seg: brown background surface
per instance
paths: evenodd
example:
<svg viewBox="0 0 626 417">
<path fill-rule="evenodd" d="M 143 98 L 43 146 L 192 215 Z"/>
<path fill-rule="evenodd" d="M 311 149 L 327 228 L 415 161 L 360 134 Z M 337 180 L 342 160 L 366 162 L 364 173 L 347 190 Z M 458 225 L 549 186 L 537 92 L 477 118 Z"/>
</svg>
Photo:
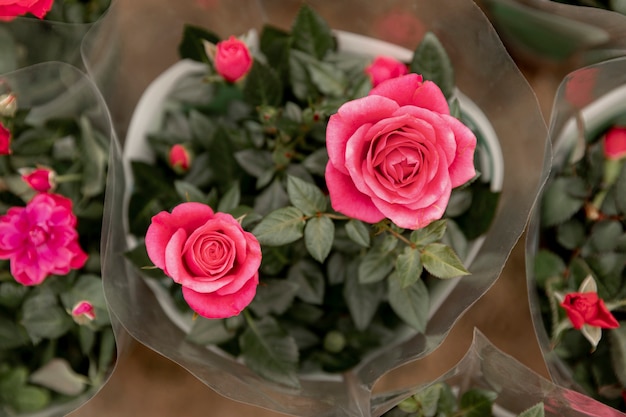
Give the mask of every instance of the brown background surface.
<svg viewBox="0 0 626 417">
<path fill-rule="evenodd" d="M 204 385 L 182 368 L 139 344 L 133 343 L 122 358 L 118 361 L 117 368 L 109 382 L 97 396 L 80 409 L 71 414 L 72 417 L 125 417 L 136 416 L 169 417 L 179 416 L 192 417 L 208 416 L 213 417 L 229 417 L 252 414 L 261 417 L 282 415 L 235 402 L 220 396 Z M 522 238 L 512 254 L 503 274 L 489 292 L 472 307 L 459 321 L 441 347 L 428 357 L 414 364 L 409 371 L 401 372 L 393 378 L 401 378 L 408 373 L 419 373 L 424 380 L 432 379 L 446 372 L 463 356 L 470 344 L 474 327 L 478 328 L 498 347 L 542 375 L 547 375 L 535 337 L 529 313 L 524 264 L 524 242 Z M 555 90 L 564 73 L 561 68 L 529 67 L 525 62 L 518 62 L 537 95 L 544 115 L 548 116 Z M 118 12 L 129 13 L 150 0 L 120 0 Z M 154 71 L 149 58 L 144 61 L 146 72 Z"/>
</svg>

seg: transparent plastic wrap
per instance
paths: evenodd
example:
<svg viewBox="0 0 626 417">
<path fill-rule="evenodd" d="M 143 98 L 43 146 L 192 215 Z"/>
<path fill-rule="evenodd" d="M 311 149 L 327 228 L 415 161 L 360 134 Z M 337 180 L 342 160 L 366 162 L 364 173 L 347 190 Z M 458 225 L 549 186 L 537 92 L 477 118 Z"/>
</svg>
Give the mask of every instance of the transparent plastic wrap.
<svg viewBox="0 0 626 417">
<path fill-rule="evenodd" d="M 572 70 L 583 66 L 624 55 L 626 44 L 626 16 L 618 12 L 592 6 L 592 2 L 586 7 L 551 0 L 481 0 L 476 2 L 483 8 L 512 54 L 519 59 L 535 65 L 563 65 Z"/>
<path fill-rule="evenodd" d="M 454 1 L 434 4 L 428 1 L 399 1 L 378 3 L 364 8 L 361 2 L 330 2 L 316 1 L 309 4 L 328 21 L 332 29 L 391 42 L 406 48 L 413 48 L 427 30 L 434 32 L 447 50 L 453 65 L 458 89 L 481 110 L 498 137 L 503 161 L 502 191 L 495 217 L 470 267 L 471 276 L 456 283 L 439 306 L 434 309 L 425 331 L 392 348 L 383 349 L 347 372 L 329 379 L 300 378 L 300 389 L 287 388 L 260 378 L 242 363 L 213 350 L 196 345 L 187 340 L 184 331 L 168 316 L 142 276 L 142 272 L 125 259 L 127 229 L 119 219 L 126 219 L 125 190 L 110 191 L 116 202 L 107 207 L 110 224 L 109 243 L 105 248 L 105 291 L 111 311 L 135 339 L 184 367 L 213 389 L 227 397 L 284 413 L 303 416 L 341 415 L 370 416 L 379 398 L 400 398 L 416 387 L 410 383 L 393 393 L 377 393 L 373 399 L 372 387 L 386 372 L 429 354 L 442 342 L 458 318 L 491 287 L 500 274 L 510 252 L 522 233 L 539 189 L 547 175 L 545 160 L 549 157 L 546 128 L 534 94 L 505 50 L 490 23 L 474 3 Z M 126 16 L 120 16 L 121 60 L 117 82 L 110 103 L 119 131 L 128 133 L 124 146 L 134 146 L 132 124 L 141 124 L 134 118 L 128 130 L 130 112 L 124 105 L 134 105 L 144 89 L 147 96 L 154 88 L 145 89 L 177 60 L 176 54 L 184 23 L 199 25 L 225 37 L 233 33 L 242 33 L 268 22 L 283 29 L 288 27 L 301 3 L 297 1 L 262 1 L 227 5 L 215 2 L 198 2 L 175 6 L 169 2 L 158 2 L 146 10 L 130 10 Z M 153 95 L 141 100 L 143 105 L 159 106 Z M 110 175 L 121 178 L 125 174 L 119 165 Z M 142 23 L 142 32 L 134 31 L 138 18 Z"/>
<path fill-rule="evenodd" d="M 623 353 L 623 326 L 616 327 L 615 322 L 587 327 L 587 322 L 580 328 L 572 328 L 573 324 L 565 313 L 563 297 L 568 294 L 595 293 L 622 325 L 623 323 L 623 275 L 618 265 L 623 265 L 623 249 L 618 244 L 620 238 L 604 236 L 606 225 L 622 231 L 623 225 L 622 205 L 615 203 L 615 195 L 623 195 L 623 183 L 607 175 L 609 166 L 622 163 L 619 159 L 612 161 L 604 149 L 610 129 L 623 127 L 626 108 L 626 58 L 617 58 L 580 69 L 567 75 L 561 84 L 555 97 L 550 127 L 554 153 L 550 177 L 531 218 L 526 245 L 526 258 L 530 301 L 535 329 L 552 378 L 556 383 L 585 393 L 622 410 L 624 409 L 623 391 L 624 381 L 622 369 L 626 369 Z M 573 197 L 568 201 L 555 198 L 560 189 Z M 609 257 L 615 257 L 618 270 L 605 264 Z M 574 191 L 575 183 L 584 183 L 585 192 L 579 193 Z M 599 247 L 591 241 L 603 241 L 609 246 Z M 563 237 L 575 228 L 579 231 L 567 238 Z M 592 166 L 599 170 L 596 175 L 588 168 Z"/>
<path fill-rule="evenodd" d="M 65 63 L 51 62 L 27 67 L 1 76 L 0 91 L 2 98 L 0 126 L 11 134 L 1 157 L 2 180 L 1 211 L 5 224 L 12 224 L 22 210 L 39 210 L 37 204 L 58 204 L 71 209 L 68 219 L 74 219 L 75 232 L 67 228 L 68 237 L 74 235 L 79 248 L 68 246 L 74 259 L 67 269 L 60 264 L 55 269 L 47 270 L 46 262 L 36 263 L 44 275 L 20 272 L 24 262 L 11 254 L 13 250 L 3 246 L 0 316 L 3 332 L 0 354 L 2 361 L 0 373 L 4 385 L 0 397 L 0 414 L 39 417 L 62 416 L 79 407 L 97 393 L 112 373 L 117 358 L 123 353 L 126 342 L 121 332 L 117 332 L 117 349 L 113 328 L 117 326 L 109 317 L 101 280 L 100 240 L 106 243 L 107 233 L 101 234 L 104 209 L 107 165 L 121 159 L 107 107 L 98 89 L 83 72 Z M 63 249 L 44 232 L 21 239 L 22 245 L 41 244 L 60 263 Z M 40 98 L 32 79 L 58 87 L 50 99 L 56 103 L 53 109 Z M 77 106 L 55 98 L 63 95 L 73 89 L 72 100 L 81 104 Z M 16 222 L 15 229 L 4 227 L 3 235 L 19 233 L 21 229 Z M 49 220 L 43 214 L 31 230 L 36 230 Z M 110 188 L 115 188 L 115 179 L 109 179 Z"/>
</svg>

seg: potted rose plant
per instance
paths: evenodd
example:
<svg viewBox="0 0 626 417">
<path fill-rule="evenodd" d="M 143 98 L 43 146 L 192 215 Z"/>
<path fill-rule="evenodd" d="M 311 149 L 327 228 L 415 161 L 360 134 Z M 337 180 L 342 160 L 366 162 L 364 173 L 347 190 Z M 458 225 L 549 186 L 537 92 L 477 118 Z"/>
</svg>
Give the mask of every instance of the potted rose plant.
<svg viewBox="0 0 626 417">
<path fill-rule="evenodd" d="M 535 324 L 553 376 L 557 382 L 571 386 L 620 410 L 626 410 L 624 401 L 626 358 L 624 313 L 625 309 L 624 276 L 624 192 L 626 185 L 626 169 L 623 159 L 626 147 L 624 125 L 626 86 L 623 74 L 626 63 L 622 58 L 581 69 L 567 76 L 556 97 L 551 127 L 555 149 L 553 171 L 531 226 L 527 250 L 530 292 L 534 295 Z"/>
<path fill-rule="evenodd" d="M 102 225 L 108 153 L 112 133 L 106 107 L 95 85 L 89 92 L 83 87 L 81 91 L 82 113 L 71 115 L 61 112 L 44 121 L 30 119 L 31 112 L 36 112 L 38 96 L 31 102 L 31 77 L 56 75 L 61 94 L 77 82 L 85 86 L 86 75 L 65 64 L 49 63 L 26 68 L 2 77 L 0 99 L 0 414 L 5 415 L 63 415 L 82 404 L 100 388 L 110 373 L 116 354 L 114 337 L 105 301 L 100 274 L 100 232 Z"/>
<path fill-rule="evenodd" d="M 179 48 L 186 60 L 171 67 L 148 87 L 134 114 L 125 143 L 125 154 L 134 174 L 127 214 L 121 207 L 110 214 L 112 218 L 128 218 L 130 230 L 118 229 L 111 238 L 117 241 L 129 232 L 135 237 L 130 254 L 116 245 L 106 255 L 105 288 L 112 312 L 135 338 L 180 363 L 217 390 L 235 398 L 290 413 L 322 415 L 339 412 L 368 412 L 372 385 L 385 372 L 428 353 L 441 342 L 456 319 L 493 283 L 522 229 L 542 178 L 543 126 L 533 95 L 502 49 L 477 50 L 477 57 L 495 53 L 498 66 L 512 71 L 499 80 L 527 99 L 517 103 L 535 134 L 509 143 L 499 133 L 511 122 L 495 115 L 501 113 L 495 97 L 475 90 L 477 78 L 486 76 L 451 40 L 446 48 L 442 39 L 451 35 L 459 42 L 465 35 L 443 31 L 444 38 L 428 31 L 410 50 L 348 31 L 349 27 L 329 23 L 318 11 L 330 15 L 331 5 L 313 9 L 294 2 L 267 2 L 264 11 L 271 23 L 252 31 L 218 36 L 198 27 L 187 27 Z M 363 133 L 363 121 L 380 122 L 380 142 L 365 159 L 371 168 L 360 166 L 346 137 Z M 474 4 L 467 4 L 448 19 L 472 17 L 473 28 L 499 48 L 497 37 Z M 537 168 L 522 180 L 503 173 L 522 161 Z M 436 21 L 437 10 L 419 1 L 422 22 Z M 170 251 L 190 235 L 187 259 Z M 517 148 L 526 140 L 539 140 L 540 146 L 531 146 L 533 157 Z M 362 185 L 371 181 L 389 184 L 368 193 Z M 411 113 L 396 121 L 391 113 L 401 106 Z M 278 23 L 277 13 L 290 15 L 290 23 Z M 419 198 L 409 194 L 418 188 L 431 190 Z M 497 83 L 485 80 L 484 88 L 493 93 Z M 203 271 L 197 284 L 188 270 Z M 368 147 L 365 134 L 357 153 Z M 419 144 L 417 137 L 435 141 Z"/>
</svg>

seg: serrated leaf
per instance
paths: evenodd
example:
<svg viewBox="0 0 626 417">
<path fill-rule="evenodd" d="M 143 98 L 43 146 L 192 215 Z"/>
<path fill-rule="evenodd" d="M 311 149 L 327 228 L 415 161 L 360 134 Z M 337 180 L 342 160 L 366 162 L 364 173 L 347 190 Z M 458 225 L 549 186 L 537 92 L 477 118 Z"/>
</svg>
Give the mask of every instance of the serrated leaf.
<svg viewBox="0 0 626 417">
<path fill-rule="evenodd" d="M 233 338 L 237 333 L 227 330 L 223 320 L 218 320 L 208 319 L 201 317 L 195 318 L 190 332 L 186 335 L 186 339 L 196 344 L 205 346 L 223 343 Z"/>
<path fill-rule="evenodd" d="M 354 267 L 349 267 L 343 291 L 343 296 L 356 328 L 361 331 L 365 330 L 369 325 L 377 310 L 384 292 L 384 284 L 380 282 L 369 284 L 364 284 L 360 283 L 357 274 L 354 273 Z"/>
<path fill-rule="evenodd" d="M 536 404 L 530 408 L 520 413 L 518 417 L 544 417 L 545 415 L 544 405 L 543 402 L 541 402 Z"/>
<path fill-rule="evenodd" d="M 285 207 L 272 212 L 267 215 L 252 231 L 262 245 L 278 246 L 294 242 L 302 237 L 305 224 L 304 215 L 300 210 L 294 207 Z"/>
<path fill-rule="evenodd" d="M 316 185 L 291 175 L 287 179 L 287 192 L 291 203 L 297 208 L 307 215 L 312 216 L 318 213 L 324 212 L 327 208 L 327 199 L 321 191 Z"/>
<path fill-rule="evenodd" d="M 624 232 L 621 222 L 612 220 L 598 221 L 592 228 L 589 238 L 589 243 L 594 250 L 598 253 L 608 252 L 614 250 L 617 244 L 618 239 Z"/>
<path fill-rule="evenodd" d="M 213 121 L 209 117 L 202 113 L 196 110 L 191 110 L 189 114 L 189 126 L 192 134 L 195 139 L 202 143 L 212 138 L 215 132 L 215 125 Z"/>
<path fill-rule="evenodd" d="M 548 184 L 542 196 L 541 205 L 541 222 L 544 227 L 557 225 L 564 222 L 573 216 L 577 211 L 581 209 L 584 203 L 584 197 L 580 197 L 580 193 L 585 187 L 583 180 L 579 178 L 574 178 L 560 177 Z"/>
<path fill-rule="evenodd" d="M 324 176 L 326 167 L 328 162 L 328 154 L 326 149 L 327 148 L 323 147 L 316 150 L 305 158 L 302 164 L 310 173 L 322 176 Z"/>
<path fill-rule="evenodd" d="M 363 247 L 369 247 L 371 239 L 370 238 L 370 232 L 368 228 L 364 223 L 360 221 L 355 219 L 351 219 L 346 223 L 345 228 L 348 237 L 353 241 Z"/>
<path fill-rule="evenodd" d="M 389 256 L 389 252 L 385 251 L 378 247 L 374 247 L 367 252 L 361 259 L 358 268 L 358 274 L 359 282 L 363 284 L 378 282 L 384 279 L 394 268 L 395 262 L 393 257 Z"/>
<path fill-rule="evenodd" d="M 311 256 L 320 263 L 323 263 L 329 254 L 333 244 L 335 231 L 335 227 L 333 221 L 326 216 L 321 216 L 317 217 L 313 217 L 307 221 L 304 231 L 305 246 Z"/>
<path fill-rule="evenodd" d="M 324 275 L 319 265 L 314 263 L 309 260 L 302 260 L 294 264 L 289 270 L 287 279 L 292 282 L 297 284 L 298 288 L 296 292 L 297 297 L 310 304 L 323 305 L 325 289 L 325 280 Z"/>
<path fill-rule="evenodd" d="M 293 302 L 299 287 L 298 283 L 287 279 L 263 279 L 263 285 L 258 285 L 256 294 L 252 302 L 249 307 L 257 316 L 264 316 L 270 313 L 280 315 L 286 312 Z"/>
<path fill-rule="evenodd" d="M 458 257 L 450 247 L 446 245 L 437 243 L 433 243 L 426 246 L 421 252 L 421 260 L 424 267 L 429 273 L 438 278 L 443 279 L 447 279 L 470 274 Z"/>
<path fill-rule="evenodd" d="M 407 288 L 420 279 L 423 270 L 423 266 L 420 258 L 420 254 L 419 250 L 407 247 L 404 252 L 397 257 L 395 267 L 395 272 L 401 283 L 401 288 Z"/>
<path fill-rule="evenodd" d="M 177 180 L 173 183 L 175 188 L 182 201 L 187 202 L 197 202 L 206 204 L 207 200 L 207 196 L 197 187 L 194 185 L 184 181 Z"/>
<path fill-rule="evenodd" d="M 224 194 L 220 199 L 218 204 L 217 211 L 220 212 L 230 212 L 239 206 L 241 198 L 241 193 L 239 183 L 235 182 Z"/>
<path fill-rule="evenodd" d="M 418 331 L 421 332 L 425 331 L 427 323 L 429 306 L 429 294 L 428 289 L 422 280 L 418 280 L 408 287 L 402 287 L 402 282 L 395 272 L 388 278 L 388 293 L 389 303 L 394 312 L 406 323 Z"/>
<path fill-rule="evenodd" d="M 310 54 L 318 59 L 322 59 L 328 51 L 334 48 L 335 42 L 332 32 L 326 21 L 309 6 L 303 5 L 300 9 L 292 25 L 291 31 L 293 39 L 292 48 Z"/>
<path fill-rule="evenodd" d="M 474 388 L 467 391 L 461 396 L 460 403 L 460 408 L 465 412 L 463 416 L 472 417 L 484 417 L 492 414 L 492 407 L 493 403 L 497 397 L 497 392 Z"/>
<path fill-rule="evenodd" d="M 439 242 L 443 237 L 446 231 L 447 225 L 447 220 L 438 220 L 421 229 L 416 230 L 411 233 L 410 238 L 411 242 L 415 244 L 416 246 L 421 247 L 425 246 L 431 243 Z"/>
<path fill-rule="evenodd" d="M 254 106 L 280 106 L 282 99 L 282 94 L 283 86 L 281 80 L 273 69 L 255 60 L 252 67 L 246 77 L 243 90 L 245 101 Z"/>
<path fill-rule="evenodd" d="M 289 336 L 280 328 L 275 320 L 268 316 L 258 321 L 249 320 L 247 328 L 239 339 L 242 352 L 242 358 L 251 369 L 263 377 L 273 382 L 295 388 L 299 388 L 300 384 L 297 375 L 297 367 L 299 358 L 298 347 L 293 338 Z"/>
<path fill-rule="evenodd" d="M 454 77 L 454 69 L 449 57 L 445 49 L 435 34 L 431 32 L 427 32 L 416 49 L 412 60 L 410 64 L 411 71 L 422 75 L 425 80 L 430 80 L 439 86 L 446 97 L 451 97 L 453 93 L 455 84 Z"/>
<path fill-rule="evenodd" d="M 437 413 L 438 409 L 438 405 L 442 390 L 443 383 L 439 383 L 432 385 L 414 395 L 413 397 L 417 402 L 420 406 L 420 409 L 424 417 L 434 417 Z"/>
<path fill-rule="evenodd" d="M 178 47 L 178 52 L 181 59 L 189 59 L 201 62 L 209 62 L 203 43 L 204 40 L 208 41 L 215 44 L 219 41 L 218 37 L 212 33 L 200 27 L 189 25 L 185 25 L 183 32 L 182 39 Z"/>
<path fill-rule="evenodd" d="M 235 153 L 235 158 L 241 167 L 249 174 L 256 178 L 260 178 L 269 172 L 273 177 L 274 169 L 274 165 L 271 152 L 255 149 L 244 149 L 246 150 L 239 151 Z"/>
</svg>

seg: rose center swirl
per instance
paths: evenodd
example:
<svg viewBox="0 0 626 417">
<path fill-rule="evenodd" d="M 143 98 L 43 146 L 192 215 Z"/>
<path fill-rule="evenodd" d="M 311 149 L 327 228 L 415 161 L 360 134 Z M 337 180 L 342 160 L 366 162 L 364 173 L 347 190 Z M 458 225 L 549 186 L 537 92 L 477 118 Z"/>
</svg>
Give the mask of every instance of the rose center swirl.
<svg viewBox="0 0 626 417">
<path fill-rule="evenodd" d="M 188 265 L 193 272 L 199 275 L 204 275 L 216 278 L 223 276 L 234 267 L 236 250 L 234 241 L 228 236 L 217 231 L 212 231 L 199 235 L 184 255 Z"/>
<path fill-rule="evenodd" d="M 48 241 L 49 235 L 48 231 L 45 228 L 38 225 L 34 225 L 29 231 L 29 240 L 33 246 L 39 246 L 43 244 Z"/>
</svg>

